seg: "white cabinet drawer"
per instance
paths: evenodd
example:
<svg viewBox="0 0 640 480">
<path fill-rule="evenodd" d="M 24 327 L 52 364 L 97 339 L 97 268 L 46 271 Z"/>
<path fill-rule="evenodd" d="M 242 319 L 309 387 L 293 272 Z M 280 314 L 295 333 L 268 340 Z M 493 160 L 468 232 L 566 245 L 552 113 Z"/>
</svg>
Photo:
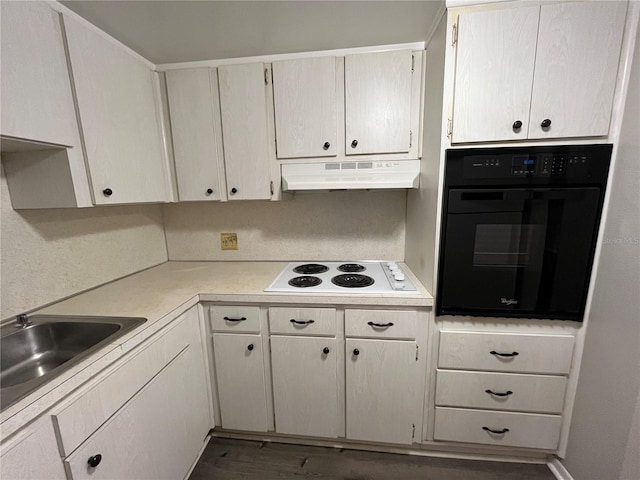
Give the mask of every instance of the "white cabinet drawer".
<svg viewBox="0 0 640 480">
<path fill-rule="evenodd" d="M 440 407 L 436 407 L 434 434 L 435 440 L 458 442 L 553 450 L 557 449 L 561 425 L 561 416 L 522 413 L 496 412 L 481 410 L 471 410 Z"/>
<path fill-rule="evenodd" d="M 503 373 L 473 372 L 437 370 L 436 404 L 442 406 L 479 408 L 484 409 L 547 413 L 561 413 L 563 408 L 567 378 L 562 376 L 534 375 L 526 375 Z"/>
<path fill-rule="evenodd" d="M 481 370 L 526 373 L 565 374 L 570 371 L 574 341 L 574 337 L 569 335 L 544 335 L 448 331 L 442 331 L 440 335 L 440 341 L 438 367 L 442 368 L 466 370 Z"/>
<path fill-rule="evenodd" d="M 241 333 L 259 333 L 261 329 L 260 322 L 260 309 L 256 306 L 218 306 L 216 305 L 209 308 L 211 327 L 213 331 Z"/>
<path fill-rule="evenodd" d="M 345 311 L 345 333 L 347 337 L 374 338 L 415 339 L 416 333 L 416 326 L 417 312 L 413 311 L 369 310 L 361 310 L 353 309 Z"/>
<path fill-rule="evenodd" d="M 53 413 L 53 419 L 64 455 L 68 455 L 108 419 L 138 391 L 187 346 L 194 342 L 199 342 L 198 314 L 196 308 L 192 308 L 174 321 L 171 329 L 131 358 L 117 366 L 105 376 L 93 387 L 79 396 L 67 402 Z"/>
<path fill-rule="evenodd" d="M 321 336 L 336 336 L 336 310 L 332 308 L 281 308 L 273 307 L 269 309 L 269 318 L 270 332 L 273 334 Z"/>
</svg>

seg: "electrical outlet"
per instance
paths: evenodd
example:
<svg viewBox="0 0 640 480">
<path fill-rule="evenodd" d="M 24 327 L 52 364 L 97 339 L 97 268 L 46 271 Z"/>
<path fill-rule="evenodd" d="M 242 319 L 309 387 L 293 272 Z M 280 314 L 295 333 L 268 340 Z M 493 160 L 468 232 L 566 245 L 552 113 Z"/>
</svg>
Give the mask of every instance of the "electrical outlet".
<svg viewBox="0 0 640 480">
<path fill-rule="evenodd" d="M 223 232 L 221 235 L 221 250 L 238 250 L 238 246 L 237 233 L 227 233 Z"/>
</svg>

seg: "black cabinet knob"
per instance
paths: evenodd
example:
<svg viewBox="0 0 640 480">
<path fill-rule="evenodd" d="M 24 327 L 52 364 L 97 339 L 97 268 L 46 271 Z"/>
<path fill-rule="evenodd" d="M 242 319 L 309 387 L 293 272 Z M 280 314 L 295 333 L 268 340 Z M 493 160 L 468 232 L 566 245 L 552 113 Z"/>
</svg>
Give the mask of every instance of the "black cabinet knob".
<svg viewBox="0 0 640 480">
<path fill-rule="evenodd" d="M 353 140 L 351 143 L 351 147 L 354 148 L 356 148 L 358 144 L 358 141 L 357 140 Z"/>
<path fill-rule="evenodd" d="M 550 119 L 544 119 L 540 124 L 542 128 L 546 128 L 550 127 L 551 123 L 552 123 Z"/>
<path fill-rule="evenodd" d="M 113 191 L 111 190 L 113 189 L 107 188 L 103 190 L 103 194 L 108 197 L 112 195 Z"/>
<path fill-rule="evenodd" d="M 206 194 L 209 195 L 213 194 L 214 190 L 212 188 L 208 188 L 206 191 Z"/>
<path fill-rule="evenodd" d="M 357 348 L 353 350 L 353 355 L 358 356 L 360 353 L 359 348 L 358 350 Z"/>
<path fill-rule="evenodd" d="M 97 454 L 89 458 L 87 462 L 89 466 L 93 468 L 97 467 L 100 463 L 102 458 L 102 455 L 101 454 Z"/>
<path fill-rule="evenodd" d="M 520 120 L 516 120 L 513 124 L 512 126 L 514 130 L 518 130 L 521 129 L 522 125 L 522 122 Z"/>
<path fill-rule="evenodd" d="M 324 347 L 323 349 L 323 353 L 325 354 L 329 354 L 330 350 L 328 347 Z"/>
<path fill-rule="evenodd" d="M 238 190 L 236 189 L 238 188 L 235 187 L 231 188 L 230 193 L 232 194 L 236 194 Z"/>
<path fill-rule="evenodd" d="M 324 150 L 328 150 L 330 147 L 330 142 L 326 142 L 323 144 L 323 148 Z"/>
<path fill-rule="evenodd" d="M 254 345 L 253 344 L 249 344 L 247 347 L 248 350 L 251 351 L 254 349 Z"/>
</svg>

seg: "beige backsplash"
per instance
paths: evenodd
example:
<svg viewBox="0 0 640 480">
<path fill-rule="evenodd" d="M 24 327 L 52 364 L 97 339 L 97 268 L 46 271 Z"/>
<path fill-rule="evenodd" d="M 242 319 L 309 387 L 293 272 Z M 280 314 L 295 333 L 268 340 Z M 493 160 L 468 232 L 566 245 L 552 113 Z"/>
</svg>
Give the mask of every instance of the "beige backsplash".
<svg viewBox="0 0 640 480">
<path fill-rule="evenodd" d="M 1 181 L 0 213 L 1 225 L 1 318 L 4 319 L 151 266 L 164 262 L 167 258 L 160 205 L 149 205 L 76 209 L 49 209 L 16 211 L 12 209 L 6 181 L 3 173 Z"/>
<path fill-rule="evenodd" d="M 253 201 L 218 203 L 185 203 L 164 205 L 164 216 L 169 260 L 301 260 L 404 259 L 406 193 L 402 191 L 340 191 L 333 192 L 298 193 L 292 199 L 279 202 Z M 219 234 L 223 232 L 237 232 L 239 247 L 237 251 L 221 251 Z"/>
</svg>

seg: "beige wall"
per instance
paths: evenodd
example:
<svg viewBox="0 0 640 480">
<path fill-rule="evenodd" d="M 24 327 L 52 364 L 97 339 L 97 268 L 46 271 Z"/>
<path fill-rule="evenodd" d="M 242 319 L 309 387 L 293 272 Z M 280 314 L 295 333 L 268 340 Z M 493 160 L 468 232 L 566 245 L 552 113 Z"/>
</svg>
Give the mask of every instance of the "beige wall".
<svg viewBox="0 0 640 480">
<path fill-rule="evenodd" d="M 611 190 L 611 195 L 587 332 L 566 457 L 563 463 L 575 480 L 640 480 L 640 152 L 640 36 L 637 36 L 628 95 Z"/>
<path fill-rule="evenodd" d="M 157 205 L 74 209 L 28 210 L 14 211 L 11 207 L 5 176 L 2 171 L 0 204 L 1 262 L 1 298 L 0 318 L 4 319 L 131 273 L 167 261 L 167 256 L 163 227 L 161 206 Z"/>
<path fill-rule="evenodd" d="M 297 260 L 404 259 L 404 238 L 406 195 L 405 191 L 340 191 L 296 194 L 293 199 L 279 202 L 257 201 L 251 202 L 203 203 L 184 203 L 164 206 L 165 226 L 170 260 Z M 220 232 L 237 232 L 239 251 L 221 251 L 220 246 Z"/>
</svg>

